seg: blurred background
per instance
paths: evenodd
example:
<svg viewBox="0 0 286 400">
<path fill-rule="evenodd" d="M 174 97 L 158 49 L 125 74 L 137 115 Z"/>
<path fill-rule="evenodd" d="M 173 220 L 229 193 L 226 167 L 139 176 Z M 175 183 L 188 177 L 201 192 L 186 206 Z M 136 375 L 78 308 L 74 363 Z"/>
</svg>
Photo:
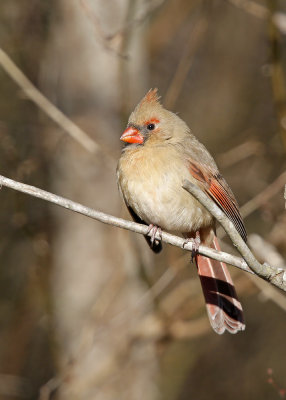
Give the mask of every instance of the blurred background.
<svg viewBox="0 0 286 400">
<path fill-rule="evenodd" d="M 283 192 L 286 179 L 286 68 L 286 6 L 283 0 L 57 0 L 11 0 L 0 2 L 0 166 L 3 175 L 53 192 L 107 213 L 129 219 L 116 188 L 115 169 L 121 146 L 119 139 L 129 114 L 148 89 L 158 87 L 164 105 L 181 116 L 213 155 L 241 205 L 252 249 L 260 260 L 285 267 L 286 245 L 286 218 Z M 246 316 L 246 331 L 239 334 L 218 336 L 210 328 L 198 279 L 188 253 L 165 244 L 163 254 L 153 256 L 142 237 L 92 220 L 3 187 L 0 194 L 0 399 L 166 400 L 209 399 L 278 399 L 285 396 L 286 380 L 285 367 L 286 297 L 260 280 L 230 267 Z M 90 136 L 91 140 L 71 137 L 71 130 L 65 120 L 61 127 L 49 117 L 49 104 L 36 105 L 30 98 L 34 92 L 18 70 L 13 68 L 5 54 L 9 56 L 22 72 L 53 104 Z M 222 249 L 236 253 L 227 240 L 222 238 Z"/>
</svg>

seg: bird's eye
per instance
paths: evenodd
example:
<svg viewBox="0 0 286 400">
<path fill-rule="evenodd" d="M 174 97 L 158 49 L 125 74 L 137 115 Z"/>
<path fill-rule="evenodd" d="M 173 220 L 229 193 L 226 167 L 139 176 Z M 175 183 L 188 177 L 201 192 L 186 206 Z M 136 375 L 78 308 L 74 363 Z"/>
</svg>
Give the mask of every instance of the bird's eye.
<svg viewBox="0 0 286 400">
<path fill-rule="evenodd" d="M 147 129 L 150 130 L 154 130 L 155 128 L 155 124 L 153 123 L 151 123 L 147 125 Z"/>
</svg>

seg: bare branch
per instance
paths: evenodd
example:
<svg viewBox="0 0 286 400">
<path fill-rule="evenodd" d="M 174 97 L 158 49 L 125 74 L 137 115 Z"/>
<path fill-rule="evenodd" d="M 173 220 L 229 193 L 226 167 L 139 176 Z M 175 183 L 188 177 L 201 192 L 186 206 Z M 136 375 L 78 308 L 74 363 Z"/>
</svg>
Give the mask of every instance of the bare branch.
<svg viewBox="0 0 286 400">
<path fill-rule="evenodd" d="M 260 141 L 256 140 L 248 140 L 234 147 L 227 151 L 216 156 L 217 164 L 222 168 L 226 168 L 235 164 L 242 161 L 251 156 L 256 155 L 263 153 L 264 149 L 264 145 Z"/>
<path fill-rule="evenodd" d="M 241 207 L 240 208 L 241 213 L 244 218 L 251 214 L 254 211 L 262 205 L 268 201 L 278 193 L 280 192 L 284 185 L 286 180 L 286 171 L 283 172 L 283 173 L 264 189 Z M 285 190 L 285 197 L 286 195 L 286 188 Z"/>
<path fill-rule="evenodd" d="M 76 212 L 104 223 L 119 227 L 128 230 L 141 234 L 148 235 L 148 226 L 129 221 L 100 212 L 67 199 L 35 187 L 15 181 L 0 175 L 0 185 L 2 185 L 13 189 L 50 202 L 70 210 Z M 233 255 L 223 252 L 219 252 L 208 247 L 204 246 L 200 246 L 199 253 L 213 259 L 225 262 L 252 274 L 252 272 L 248 267 L 246 262 L 242 259 Z M 162 232 L 162 241 L 189 251 L 192 251 L 192 243 L 190 242 L 186 244 L 184 239 L 165 232 Z M 159 233 L 155 236 L 159 240 L 160 238 Z"/>
<path fill-rule="evenodd" d="M 285 261 L 274 246 L 270 243 L 265 240 L 260 236 L 256 234 L 251 234 L 248 241 L 250 246 L 254 252 L 260 259 L 269 263 L 274 261 L 276 266 L 281 268 L 285 268 Z M 251 277 L 254 284 L 259 288 L 264 299 L 266 300 L 270 299 L 278 306 L 286 312 L 286 297 L 279 290 L 263 281 L 255 278 L 255 275 L 251 276 Z"/>
<path fill-rule="evenodd" d="M 260 277 L 281 289 L 286 291 L 286 270 L 282 268 L 278 268 L 267 264 L 260 264 L 256 259 L 235 228 L 233 224 L 230 220 L 216 204 L 200 189 L 189 181 L 185 180 L 183 185 L 184 189 L 193 195 L 218 221 L 222 226 L 232 241 L 233 244 L 237 249 L 253 272 Z"/>
<path fill-rule="evenodd" d="M 100 150 L 106 157 L 112 158 L 112 156 L 99 146 L 92 138 L 65 115 L 44 96 L 32 83 L 16 65 L 6 53 L 0 47 L 0 64 L 7 73 L 19 86 L 23 91 L 27 97 L 31 100 L 46 114 L 85 149 L 90 152 L 94 153 Z"/>
<path fill-rule="evenodd" d="M 118 56 L 124 59 L 128 59 L 128 55 L 123 51 L 124 46 L 122 46 L 123 36 L 127 34 L 133 27 L 138 27 L 142 23 L 155 12 L 158 8 L 162 6 L 166 0 L 157 0 L 151 1 L 144 11 L 138 17 L 134 17 L 127 21 L 125 23 L 120 29 L 111 34 L 107 34 L 104 30 L 100 21 L 97 15 L 93 12 L 92 8 L 89 3 L 85 0 L 80 0 L 80 3 L 85 13 L 92 23 L 97 37 L 101 40 L 106 50 L 113 52 L 117 56 Z M 135 2 L 130 1 L 129 4 L 132 8 L 134 6 Z"/>
<path fill-rule="evenodd" d="M 286 265 L 285 261 L 281 255 L 277 250 L 274 245 L 269 242 L 268 242 L 263 238 L 259 235 L 253 233 L 249 235 L 248 240 L 249 245 L 255 254 L 257 254 L 258 259 L 264 262 L 267 262 L 268 264 L 273 263 L 279 268 L 281 268 L 286 269 Z"/>
<path fill-rule="evenodd" d="M 210 258 L 225 262 L 241 269 L 247 272 L 254 273 L 269 282 L 283 290 L 286 291 L 286 271 L 282 268 L 278 268 L 265 264 L 261 265 L 256 259 L 238 233 L 232 223 L 218 207 L 215 203 L 210 200 L 204 192 L 188 181 L 184 181 L 183 187 L 202 203 L 221 224 L 229 235 L 234 245 L 245 260 L 224 252 L 219 252 L 204 246 L 200 246 L 199 253 Z M 101 222 L 142 234 L 147 235 L 149 230 L 147 226 L 139 224 L 106 214 L 95 210 L 38 188 L 18 182 L 0 175 L 0 184 L 13 189 L 50 202 L 70 210 L 97 220 Z M 192 242 L 185 244 L 184 239 L 165 232 L 162 232 L 162 240 L 166 243 L 192 251 Z M 158 233 L 156 238 L 160 239 Z"/>
<path fill-rule="evenodd" d="M 254 197 L 240 207 L 240 211 L 243 218 L 247 217 L 260 207 L 267 202 L 278 193 L 279 193 L 285 184 L 286 178 L 286 170 L 283 173 L 264 189 Z M 225 233 L 220 226 L 217 230 L 218 237 L 223 239 Z M 286 186 L 285 188 L 285 197 L 286 195 Z M 286 196 L 284 200 L 286 201 Z M 286 209 L 286 202 L 285 206 Z"/>
</svg>

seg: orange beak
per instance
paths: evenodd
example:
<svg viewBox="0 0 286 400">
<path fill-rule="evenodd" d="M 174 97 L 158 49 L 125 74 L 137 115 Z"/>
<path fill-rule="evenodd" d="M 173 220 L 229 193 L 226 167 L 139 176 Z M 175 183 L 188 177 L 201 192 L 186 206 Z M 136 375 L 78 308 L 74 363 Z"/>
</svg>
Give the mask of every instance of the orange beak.
<svg viewBox="0 0 286 400">
<path fill-rule="evenodd" d="M 142 144 L 144 140 L 144 139 L 139 130 L 131 126 L 132 127 L 129 127 L 125 130 L 120 138 L 120 140 L 121 140 L 127 143 L 135 143 Z"/>
</svg>

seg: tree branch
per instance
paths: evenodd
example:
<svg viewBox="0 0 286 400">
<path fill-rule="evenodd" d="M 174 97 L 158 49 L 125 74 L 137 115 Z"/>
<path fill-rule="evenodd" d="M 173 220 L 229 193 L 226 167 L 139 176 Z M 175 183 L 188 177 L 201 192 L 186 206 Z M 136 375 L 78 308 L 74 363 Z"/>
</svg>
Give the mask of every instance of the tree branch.
<svg viewBox="0 0 286 400">
<path fill-rule="evenodd" d="M 121 218 L 115 217 L 82 205 L 60 196 L 56 195 L 33 186 L 21 183 L 0 175 L 0 185 L 2 185 L 10 188 L 50 202 L 70 210 L 81 214 L 99 221 L 108 224 L 128 230 L 141 234 L 148 235 L 148 226 L 125 220 Z M 253 273 L 248 267 L 246 262 L 242 259 L 236 256 L 223 252 L 219 252 L 208 247 L 201 245 L 199 249 L 199 253 L 210 258 L 228 263 L 249 273 Z M 162 240 L 167 243 L 184 249 L 188 251 L 192 251 L 192 242 L 186 243 L 184 239 L 162 231 Z M 160 240 L 160 236 L 157 233 L 156 238 Z"/>
<path fill-rule="evenodd" d="M 199 246 L 199 253 L 210 258 L 221 261 L 241 269 L 247 272 L 254 273 L 282 290 L 286 291 L 286 269 L 273 267 L 267 264 L 260 264 L 256 259 L 240 236 L 232 223 L 219 208 L 216 204 L 209 199 L 207 195 L 196 186 L 188 181 L 184 181 L 183 187 L 208 209 L 208 210 L 220 223 L 228 234 L 233 243 L 244 259 L 245 260 L 225 252 L 219 252 L 203 245 Z M 141 234 L 148 235 L 149 228 L 144 225 L 129 221 L 100 212 L 65 198 L 32 186 L 18 182 L 0 175 L 0 185 L 2 185 L 47 201 L 107 224 L 115 226 Z M 186 243 L 184 239 L 162 231 L 162 240 L 167 243 L 184 249 L 188 251 L 192 251 L 192 242 Z M 159 233 L 155 238 L 160 239 Z"/>
<path fill-rule="evenodd" d="M 129 30 L 134 27 L 138 27 L 142 23 L 155 12 L 158 8 L 162 6 L 166 0 L 157 0 L 150 2 L 146 2 L 146 9 L 138 16 L 125 21 L 124 25 L 112 34 L 107 34 L 103 28 L 100 20 L 97 15 L 93 11 L 91 5 L 85 0 L 80 0 L 81 5 L 85 13 L 92 23 L 95 30 L 97 37 L 101 40 L 106 50 L 113 52 L 117 56 L 125 60 L 129 58 L 128 54 L 123 51 L 124 46 L 122 46 L 123 36 L 127 34 Z M 129 5 L 134 6 L 135 2 L 133 0 L 129 1 Z"/>
<path fill-rule="evenodd" d="M 230 238 L 232 242 L 244 259 L 249 267 L 255 274 L 279 288 L 286 291 L 286 270 L 282 268 L 278 268 L 264 263 L 263 265 L 258 262 L 230 220 L 216 204 L 201 190 L 197 186 L 186 180 L 184 180 L 183 188 L 195 197 L 218 221 L 222 226 Z"/>
<path fill-rule="evenodd" d="M 0 47 L 0 64 L 6 72 L 12 79 L 23 91 L 27 97 L 32 101 L 46 114 L 85 149 L 94 154 L 100 150 L 105 156 L 114 161 L 113 157 L 101 147 L 84 131 L 64 114 L 41 93 L 15 64 L 9 56 Z"/>
</svg>

